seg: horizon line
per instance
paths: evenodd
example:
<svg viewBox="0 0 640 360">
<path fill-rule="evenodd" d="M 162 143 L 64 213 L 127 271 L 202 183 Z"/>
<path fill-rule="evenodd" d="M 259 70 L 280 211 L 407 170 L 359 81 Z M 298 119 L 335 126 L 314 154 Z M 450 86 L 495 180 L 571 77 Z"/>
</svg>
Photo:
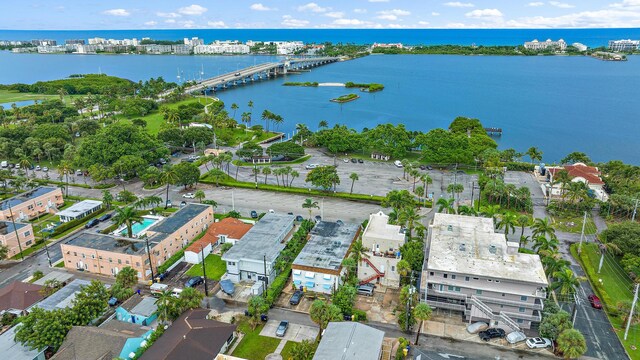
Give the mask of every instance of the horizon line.
<svg viewBox="0 0 640 360">
<path fill-rule="evenodd" d="M 384 31 L 423 30 L 593 30 L 636 29 L 640 30 L 640 27 L 542 27 L 538 28 L 530 27 L 501 27 L 489 28 L 457 27 L 435 27 L 413 28 L 348 28 L 344 27 L 328 28 L 255 28 L 226 27 L 228 28 L 139 28 L 117 29 L 0 29 L 0 31 L 150 31 L 158 31 L 169 30 L 173 31 L 208 30 L 290 30 L 344 30 L 369 30 Z"/>
</svg>

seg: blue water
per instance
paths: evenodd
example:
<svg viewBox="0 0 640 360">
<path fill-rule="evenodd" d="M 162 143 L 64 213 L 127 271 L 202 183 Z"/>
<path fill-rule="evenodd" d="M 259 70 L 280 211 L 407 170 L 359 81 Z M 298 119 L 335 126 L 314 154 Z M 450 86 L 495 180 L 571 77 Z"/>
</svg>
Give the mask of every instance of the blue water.
<svg viewBox="0 0 640 360">
<path fill-rule="evenodd" d="M 516 45 L 533 39 L 562 38 L 570 43 L 580 42 L 592 47 L 605 46 L 612 39 L 640 38 L 640 27 L 631 29 L 295 29 L 192 29 L 170 30 L 97 30 L 65 31 L 21 30 L 0 30 L 0 40 L 14 40 L 53 39 L 62 42 L 66 39 L 86 39 L 94 37 L 112 38 L 116 39 L 149 37 L 154 39 L 175 40 L 196 36 L 210 42 L 217 39 L 221 40 L 230 39 L 243 41 L 296 40 L 308 42 L 358 43 L 356 44 L 379 42 L 401 42 L 405 44 L 451 44 L 470 45 L 474 43 L 478 45 Z"/>
<path fill-rule="evenodd" d="M 151 218 L 144 217 L 142 218 L 142 222 L 137 222 L 132 225 L 132 234 L 135 236 L 149 227 L 158 221 L 158 220 Z M 126 228 L 119 233 L 126 236 L 127 232 Z"/>
<path fill-rule="evenodd" d="M 35 104 L 35 100 L 23 100 L 25 101 L 20 101 L 5 103 L 0 103 L 0 106 L 6 109 L 9 109 L 14 104 L 18 107 L 28 106 L 31 105 Z"/>
</svg>

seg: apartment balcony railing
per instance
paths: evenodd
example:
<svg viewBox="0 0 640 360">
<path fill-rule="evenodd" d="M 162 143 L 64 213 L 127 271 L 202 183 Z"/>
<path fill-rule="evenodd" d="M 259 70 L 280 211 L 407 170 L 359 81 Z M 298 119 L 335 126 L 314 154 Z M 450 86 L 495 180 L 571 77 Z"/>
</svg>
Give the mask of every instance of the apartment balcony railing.
<svg viewBox="0 0 640 360">
<path fill-rule="evenodd" d="M 523 307 L 531 309 L 539 310 L 543 310 L 543 305 L 538 303 L 533 303 L 521 301 L 517 301 L 499 298 L 500 297 L 492 297 L 480 296 L 476 295 L 476 299 L 477 298 L 484 302 L 488 303 L 492 303 L 504 305 L 508 305 L 518 307 Z"/>
</svg>

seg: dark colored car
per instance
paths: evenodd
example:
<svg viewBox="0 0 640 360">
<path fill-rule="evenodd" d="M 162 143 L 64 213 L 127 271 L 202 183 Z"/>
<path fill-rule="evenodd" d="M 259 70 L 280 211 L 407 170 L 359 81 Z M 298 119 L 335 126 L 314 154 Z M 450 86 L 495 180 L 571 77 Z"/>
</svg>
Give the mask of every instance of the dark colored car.
<svg viewBox="0 0 640 360">
<path fill-rule="evenodd" d="M 357 159 L 353 158 L 351 158 L 351 162 L 353 163 L 357 163 Z"/>
<path fill-rule="evenodd" d="M 164 272 L 159 274 L 155 278 L 157 282 L 159 282 L 167 278 L 169 274 L 169 272 L 167 271 Z"/>
<path fill-rule="evenodd" d="M 340 225 L 340 226 L 344 225 L 344 222 L 342 220 L 338 219 L 337 221 L 336 219 L 336 224 Z"/>
<path fill-rule="evenodd" d="M 183 207 L 187 205 L 188 204 L 184 201 L 181 201 L 180 206 L 181 207 Z"/>
<path fill-rule="evenodd" d="M 320 215 L 316 215 L 315 217 L 315 221 L 318 222 L 322 221 L 322 217 Z"/>
<path fill-rule="evenodd" d="M 108 305 L 110 306 L 114 306 L 118 304 L 119 302 L 117 298 L 113 297 L 111 297 L 108 301 Z"/>
<path fill-rule="evenodd" d="M 295 221 L 301 222 L 305 219 L 300 215 L 297 215 L 295 219 Z"/>
<path fill-rule="evenodd" d="M 358 163 L 362 163 L 360 164 L 364 163 L 364 160 L 363 159 L 358 159 Z"/>
<path fill-rule="evenodd" d="M 293 212 L 289 212 L 286 214 L 290 215 L 294 215 Z"/>
<path fill-rule="evenodd" d="M 99 219 L 91 219 L 86 225 L 85 223 L 85 228 L 87 229 L 91 228 L 95 226 L 100 222 Z"/>
<path fill-rule="evenodd" d="M 198 276 L 190 278 L 185 284 L 185 287 L 196 287 L 201 284 L 203 283 L 203 278 L 199 276 Z"/>
<path fill-rule="evenodd" d="M 258 218 L 258 214 L 257 211 L 253 210 L 250 213 L 251 218 L 255 219 Z"/>
<path fill-rule="evenodd" d="M 506 335 L 504 330 L 499 328 L 489 328 L 489 329 L 479 332 L 479 336 L 481 340 L 486 341 L 488 341 L 495 338 L 504 338 Z"/>
<path fill-rule="evenodd" d="M 97 219 L 101 222 L 103 222 L 110 219 L 112 216 L 112 214 L 110 213 L 102 215 L 100 218 Z"/>
<path fill-rule="evenodd" d="M 588 296 L 588 299 L 592 307 L 596 309 L 602 309 L 602 305 L 600 300 L 596 295 L 592 294 Z"/>
<path fill-rule="evenodd" d="M 429 165 L 425 168 L 428 170 L 433 170 L 433 167 Z"/>
<path fill-rule="evenodd" d="M 288 328 L 289 322 L 287 321 L 281 321 L 276 331 L 276 336 L 281 337 L 283 337 L 285 334 Z"/>
<path fill-rule="evenodd" d="M 421 165 L 419 166 L 420 170 L 425 170 L 428 168 L 424 165 Z"/>
<path fill-rule="evenodd" d="M 290 299 L 290 305 L 298 305 L 300 302 L 303 296 L 303 292 L 299 290 L 298 290 L 294 292 Z"/>
</svg>

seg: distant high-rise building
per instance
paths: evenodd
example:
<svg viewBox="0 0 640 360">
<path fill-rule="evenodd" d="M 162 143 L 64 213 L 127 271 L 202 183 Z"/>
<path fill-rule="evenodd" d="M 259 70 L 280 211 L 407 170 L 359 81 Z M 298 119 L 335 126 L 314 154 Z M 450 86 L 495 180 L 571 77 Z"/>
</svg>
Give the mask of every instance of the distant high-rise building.
<svg viewBox="0 0 640 360">
<path fill-rule="evenodd" d="M 541 42 L 536 39 L 532 41 L 524 43 L 524 47 L 529 50 L 540 51 L 538 50 L 556 49 L 562 51 L 566 50 L 567 44 L 562 38 L 557 41 L 552 41 L 550 38 L 543 42 Z"/>
<path fill-rule="evenodd" d="M 640 50 L 640 40 L 623 39 L 621 40 L 610 40 L 608 44 L 608 48 L 612 51 L 631 51 Z"/>
<path fill-rule="evenodd" d="M 36 40 L 32 40 L 31 43 L 36 46 L 55 46 L 57 45 L 57 41 L 56 40 L 46 39 L 34 39 Z"/>
<path fill-rule="evenodd" d="M 67 39 L 69 40 L 65 40 L 65 45 L 83 45 L 85 44 L 85 40 L 83 39 Z"/>
</svg>

